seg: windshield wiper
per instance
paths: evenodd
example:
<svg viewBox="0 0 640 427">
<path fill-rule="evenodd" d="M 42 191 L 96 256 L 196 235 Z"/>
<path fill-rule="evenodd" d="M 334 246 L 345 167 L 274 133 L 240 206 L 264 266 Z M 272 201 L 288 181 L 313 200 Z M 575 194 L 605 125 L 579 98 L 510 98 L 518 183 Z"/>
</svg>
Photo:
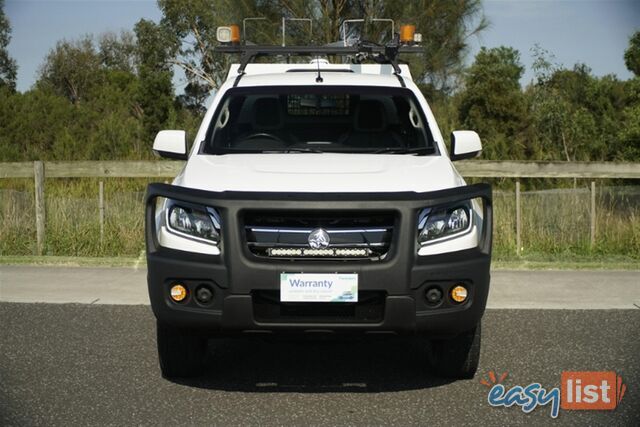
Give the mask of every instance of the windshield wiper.
<svg viewBox="0 0 640 427">
<path fill-rule="evenodd" d="M 291 148 L 280 150 L 264 150 L 263 153 L 324 153 L 325 151 L 319 149 L 309 148 L 299 147 L 301 148 Z"/>
<path fill-rule="evenodd" d="M 431 154 L 435 151 L 433 148 L 424 147 L 412 148 L 390 147 L 383 148 L 369 152 L 375 154 L 380 154 L 384 153 L 389 154 Z"/>
</svg>

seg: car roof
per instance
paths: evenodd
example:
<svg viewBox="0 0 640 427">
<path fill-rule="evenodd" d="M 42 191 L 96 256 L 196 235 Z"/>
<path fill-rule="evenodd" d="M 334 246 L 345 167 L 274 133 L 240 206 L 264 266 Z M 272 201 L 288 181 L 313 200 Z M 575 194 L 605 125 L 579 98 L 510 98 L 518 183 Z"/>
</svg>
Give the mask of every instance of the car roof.
<svg viewBox="0 0 640 427">
<path fill-rule="evenodd" d="M 233 81 L 236 87 L 269 86 L 302 86 L 317 85 L 316 79 L 318 75 L 318 64 L 248 64 L 245 70 L 245 74 L 237 81 L 239 64 L 232 65 L 228 76 L 228 81 Z M 323 85 L 375 86 L 388 87 L 402 87 L 399 76 L 394 74 L 392 66 L 388 64 L 320 64 L 320 71 Z M 404 80 L 411 80 L 411 75 L 408 66 L 402 64 L 400 77 Z"/>
</svg>

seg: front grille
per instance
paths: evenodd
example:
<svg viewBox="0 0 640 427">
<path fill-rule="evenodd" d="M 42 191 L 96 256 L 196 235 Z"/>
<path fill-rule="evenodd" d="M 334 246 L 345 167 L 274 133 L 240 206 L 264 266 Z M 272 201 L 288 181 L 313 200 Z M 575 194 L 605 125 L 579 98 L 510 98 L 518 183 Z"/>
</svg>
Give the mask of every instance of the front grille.
<svg viewBox="0 0 640 427">
<path fill-rule="evenodd" d="M 362 213 L 346 212 L 313 213 L 303 212 L 252 212 L 245 214 L 244 218 L 246 242 L 251 253 L 259 257 L 279 259 L 322 259 L 327 260 L 346 259 L 360 259 L 379 260 L 384 258 L 389 251 L 394 229 L 394 217 L 393 213 L 379 212 Z M 309 240 L 310 234 L 320 229 L 326 233 L 329 243 L 319 247 L 311 247 Z"/>
<path fill-rule="evenodd" d="M 266 323 L 379 323 L 384 319 L 385 292 L 379 291 L 359 291 L 358 296 L 358 302 L 353 303 L 339 302 L 312 302 L 302 303 L 280 302 L 279 291 L 253 291 L 252 296 L 254 317 L 256 321 Z"/>
</svg>

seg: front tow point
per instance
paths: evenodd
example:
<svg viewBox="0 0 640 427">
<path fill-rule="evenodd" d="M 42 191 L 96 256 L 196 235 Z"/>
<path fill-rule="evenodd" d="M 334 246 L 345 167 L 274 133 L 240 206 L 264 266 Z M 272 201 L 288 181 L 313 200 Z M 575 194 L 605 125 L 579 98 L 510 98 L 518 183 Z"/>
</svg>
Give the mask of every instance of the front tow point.
<svg viewBox="0 0 640 427">
<path fill-rule="evenodd" d="M 440 303 L 442 299 L 443 295 L 443 293 L 441 289 L 437 287 L 431 287 L 426 291 L 425 295 L 427 302 L 431 305 L 436 305 Z"/>
<path fill-rule="evenodd" d="M 208 286 L 204 285 L 201 285 L 196 291 L 195 296 L 197 301 L 202 304 L 208 304 L 212 302 L 213 298 L 213 291 Z"/>
</svg>

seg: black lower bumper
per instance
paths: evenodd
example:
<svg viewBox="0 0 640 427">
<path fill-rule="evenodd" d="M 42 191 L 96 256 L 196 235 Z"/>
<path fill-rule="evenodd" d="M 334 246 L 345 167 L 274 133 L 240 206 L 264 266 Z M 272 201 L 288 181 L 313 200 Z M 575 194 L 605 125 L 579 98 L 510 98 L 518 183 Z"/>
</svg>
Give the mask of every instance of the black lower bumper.
<svg viewBox="0 0 640 427">
<path fill-rule="evenodd" d="M 489 290 L 492 228 L 491 191 L 489 185 L 481 184 L 425 194 L 351 194 L 295 195 L 232 193 L 212 193 L 161 184 L 151 184 L 147 194 L 147 223 L 146 228 L 149 296 L 154 313 L 161 322 L 214 334 L 232 334 L 246 332 L 373 332 L 418 333 L 433 336 L 451 336 L 475 328 L 483 315 Z M 375 262 L 364 260 L 347 262 L 323 260 L 295 261 L 258 259 L 247 250 L 243 240 L 241 219 L 244 211 L 256 207 L 262 209 L 331 210 L 392 209 L 398 216 L 389 258 Z M 158 196 L 216 207 L 223 219 L 221 254 L 216 256 L 190 253 L 160 247 L 155 236 L 155 200 Z M 482 198 L 484 220 L 479 244 L 476 248 L 430 256 L 418 256 L 416 238 L 417 214 L 423 207 L 440 205 L 474 198 Z M 309 273 L 358 273 L 358 303 L 280 303 L 279 295 L 280 274 L 284 272 Z M 169 288 L 178 281 L 189 289 L 189 298 L 177 304 L 169 296 Z M 470 295 L 464 303 L 458 304 L 449 298 L 450 288 L 463 283 Z M 213 291 L 213 300 L 206 304 L 199 303 L 193 294 L 203 285 Z M 424 294 L 430 287 L 442 290 L 443 298 L 439 304 L 428 304 Z"/>
</svg>

